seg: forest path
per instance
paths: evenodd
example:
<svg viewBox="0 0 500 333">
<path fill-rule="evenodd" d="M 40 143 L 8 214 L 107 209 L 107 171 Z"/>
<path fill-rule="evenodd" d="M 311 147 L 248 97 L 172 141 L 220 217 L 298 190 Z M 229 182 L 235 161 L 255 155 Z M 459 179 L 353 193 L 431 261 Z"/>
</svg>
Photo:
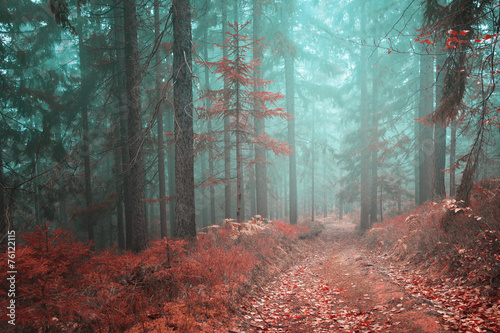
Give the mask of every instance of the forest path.
<svg viewBox="0 0 500 333">
<path fill-rule="evenodd" d="M 311 250 L 305 258 L 282 273 L 259 292 L 250 296 L 249 302 L 241 307 L 242 317 L 230 332 L 246 333 L 253 332 L 444 332 L 435 315 L 436 311 L 423 299 L 413 296 L 391 278 L 390 273 L 394 268 L 386 269 L 376 262 L 376 255 L 361 247 L 353 223 L 328 218 L 319 221 L 326 227 L 321 236 L 314 240 Z"/>
</svg>

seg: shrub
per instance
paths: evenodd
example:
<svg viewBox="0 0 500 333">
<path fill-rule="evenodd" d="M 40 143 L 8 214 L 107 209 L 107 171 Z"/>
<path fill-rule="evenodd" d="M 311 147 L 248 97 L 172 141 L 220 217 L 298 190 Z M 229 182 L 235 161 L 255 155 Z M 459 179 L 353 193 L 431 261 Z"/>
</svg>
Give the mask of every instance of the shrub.
<svg viewBox="0 0 500 333">
<path fill-rule="evenodd" d="M 249 223 L 236 226 L 229 224 L 222 228 L 214 228 L 212 232 L 199 236 L 195 244 L 188 244 L 184 241 L 167 239 L 151 242 L 148 249 L 139 254 L 121 253 L 111 250 L 91 252 L 89 244 L 74 241 L 70 233 L 62 229 L 52 230 L 46 226 L 24 236 L 25 245 L 18 246 L 16 268 L 23 275 L 18 284 L 18 306 L 16 310 L 16 329 L 23 331 L 55 332 L 64 331 L 93 332 L 141 332 L 152 326 L 165 332 L 174 331 L 184 332 L 203 331 L 209 332 L 218 331 L 231 320 L 233 309 L 251 284 L 273 264 L 272 270 L 277 266 L 273 261 L 286 255 L 284 247 L 290 249 L 304 228 L 281 223 Z M 5 315 L 0 330 L 14 329 L 7 324 Z M 2 276 L 2 290 L 8 290 L 6 276 Z M 8 300 L 5 292 L 1 298 Z"/>
</svg>

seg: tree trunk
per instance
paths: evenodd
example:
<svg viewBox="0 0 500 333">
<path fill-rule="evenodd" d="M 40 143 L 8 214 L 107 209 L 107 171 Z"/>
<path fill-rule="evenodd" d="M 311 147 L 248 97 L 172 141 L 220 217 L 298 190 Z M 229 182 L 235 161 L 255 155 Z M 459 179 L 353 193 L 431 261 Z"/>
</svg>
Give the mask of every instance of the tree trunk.
<svg viewBox="0 0 500 333">
<path fill-rule="evenodd" d="M 323 184 L 323 199 L 324 207 L 323 206 L 324 213 L 323 211 L 324 218 L 326 218 L 328 214 L 328 206 L 327 185 L 327 166 L 328 138 L 325 124 L 323 124 L 323 137 L 325 141 L 325 145 L 323 148 L 323 175 L 324 179 Z"/>
<path fill-rule="evenodd" d="M 231 162 L 230 155 L 231 151 L 230 128 L 230 119 L 229 110 L 226 110 L 226 114 L 224 116 L 224 166 L 225 188 L 225 218 L 231 218 L 232 216 L 231 207 L 232 209 L 231 200 L 232 202 L 231 179 Z M 225 44 L 224 43 L 227 30 L 227 0 L 222 0 L 222 41 L 221 45 Z M 227 58 L 228 54 L 227 49 L 223 47 L 223 58 Z M 227 79 L 224 79 L 224 91 L 227 91 L 228 87 Z M 226 109 L 228 109 L 228 104 L 229 102 L 226 96 Z"/>
<path fill-rule="evenodd" d="M 129 248 L 135 252 L 143 251 L 147 246 L 147 235 L 144 206 L 142 200 L 144 197 L 144 182 L 145 178 L 143 162 L 143 144 L 144 136 L 141 125 L 140 85 L 141 77 L 138 54 L 137 26 L 136 7 L 135 0 L 124 0 L 124 25 L 125 47 L 125 67 L 126 85 L 128 100 L 128 120 L 127 118 L 129 160 L 128 171 L 129 184 L 128 193 L 128 200 L 127 204 L 130 209 L 130 216 L 132 224 L 132 228 L 131 243 Z"/>
<path fill-rule="evenodd" d="M 176 223 L 176 238 L 185 238 L 194 239 L 196 236 L 194 178 L 193 122 L 193 100 L 191 68 L 192 64 L 191 25 L 191 11 L 189 0 L 174 0 L 172 5 L 173 11 L 173 21 L 174 39 L 173 50 L 174 58 L 173 62 L 174 84 L 174 106 L 175 128 L 175 171 L 176 193 L 175 219 Z"/>
<path fill-rule="evenodd" d="M 290 224 L 295 225 L 298 219 L 297 208 L 298 199 L 297 194 L 296 158 L 295 148 L 296 150 L 295 139 L 295 91 L 294 93 L 295 84 L 294 54 L 287 50 L 285 50 L 284 55 L 286 89 L 286 106 L 287 112 L 291 117 L 288 123 L 288 141 L 290 148 L 293 152 L 289 158 L 289 204 Z M 293 37 L 293 30 L 289 22 L 289 13 L 283 13 L 284 30 L 289 37 L 287 42 L 292 43 Z"/>
<path fill-rule="evenodd" d="M 434 125 L 434 141 L 433 172 L 432 176 L 433 194 L 434 199 L 443 199 L 446 195 L 444 177 L 444 172 L 446 160 L 446 128 L 442 126 L 443 122 L 439 122 Z"/>
<path fill-rule="evenodd" d="M 266 150 L 257 145 L 255 149 L 255 158 L 257 162 L 255 165 L 256 193 L 256 213 L 264 217 L 268 215 L 267 181 L 266 154 Z M 262 0 L 253 0 L 253 37 L 256 41 L 262 38 Z M 256 135 L 262 135 L 265 131 L 265 122 L 264 118 L 255 117 L 255 129 Z M 263 46 L 259 44 L 253 48 L 253 59 L 259 59 L 262 63 L 263 53 Z M 256 79 L 262 79 L 262 66 L 256 66 Z M 262 90 L 260 86 L 255 85 L 254 90 L 258 91 Z M 255 107 L 260 108 L 255 97 L 254 103 Z M 259 108 L 256 112 L 262 112 Z"/>
<path fill-rule="evenodd" d="M 241 134 L 240 113 L 241 108 L 240 103 L 240 84 L 238 80 L 236 80 L 235 94 L 236 98 L 235 113 L 235 118 L 236 124 L 235 128 L 236 132 L 236 141 L 235 145 L 236 155 L 236 173 L 237 171 L 236 180 L 237 208 L 236 215 L 238 224 L 242 222 L 241 217 L 242 188 L 242 177 L 243 179 L 242 168 L 241 143 L 240 138 Z M 236 39 L 236 57 L 235 62 L 238 67 L 236 71 L 238 76 L 240 74 L 238 69 L 242 60 L 240 59 L 239 50 L 240 52 L 238 40 L 240 31 L 238 31 L 234 38 Z"/>
<path fill-rule="evenodd" d="M 166 196 L 165 164 L 164 132 L 163 115 L 163 102 L 162 79 L 161 70 L 162 72 L 161 59 L 161 55 L 158 49 L 155 56 L 156 68 L 156 88 L 156 101 L 157 123 L 157 143 L 158 165 L 159 195 L 160 203 L 159 201 L 160 209 L 160 230 L 161 238 L 167 237 L 167 218 L 166 203 L 164 199 Z M 154 18 L 155 40 L 156 43 L 160 43 L 160 18 L 159 14 L 160 6 L 160 0 L 155 0 L 154 5 Z"/>
<path fill-rule="evenodd" d="M 210 185 L 209 188 L 210 214 L 210 225 L 214 225 L 216 223 L 215 214 L 215 189 L 213 185 Z M 208 152 L 208 171 L 210 176 L 214 175 L 214 166 L 213 149 L 210 144 Z M 203 56 L 205 61 L 208 61 L 208 28 L 205 28 L 204 33 L 204 37 Z M 210 74 L 209 67 L 205 66 L 204 72 L 205 80 L 205 89 L 208 91 L 210 88 Z M 210 119 L 208 121 L 207 130 L 210 134 L 212 131 L 212 120 Z M 210 99 L 206 97 L 205 103 L 207 103 L 207 108 L 209 107 Z"/>
<path fill-rule="evenodd" d="M 378 109 L 378 93 L 379 95 L 377 77 L 378 79 L 378 72 L 374 66 L 372 71 L 373 75 L 372 84 L 372 96 L 371 119 L 372 124 L 371 139 L 370 138 L 371 144 L 371 182 L 370 205 L 370 225 L 373 225 L 377 220 L 377 207 L 378 173 L 378 120 L 379 116 Z M 375 59 L 379 58 L 376 49 L 374 52 Z"/>
<path fill-rule="evenodd" d="M 314 221 L 315 215 L 315 117 L 314 108 L 310 111 L 312 111 L 312 128 L 311 149 L 311 169 L 312 167 L 311 174 L 311 221 L 315 222 Z M 307 108 L 306 106 L 306 110 L 307 112 Z"/>
<path fill-rule="evenodd" d="M 88 117 L 88 106 L 91 86 L 89 82 L 90 78 L 87 71 L 90 65 L 87 61 L 83 43 L 83 24 L 81 16 L 81 9 L 78 5 L 77 12 L 77 17 L 79 28 L 78 38 L 79 46 L 80 71 L 81 79 L 81 84 L 79 104 L 80 104 L 82 116 L 83 144 L 84 170 L 84 196 L 86 204 L 86 212 L 84 215 L 84 223 L 87 228 L 88 237 L 89 241 L 94 241 L 94 214 L 90 210 L 93 204 L 91 181 L 90 152 L 90 143 Z"/>
<path fill-rule="evenodd" d="M 115 79 L 113 82 L 115 98 L 117 99 L 116 111 L 113 122 L 114 124 L 113 137 L 115 141 L 113 155 L 114 153 L 114 163 L 113 172 L 116 178 L 116 191 L 118 196 L 116 208 L 117 226 L 117 232 L 118 246 L 121 250 L 126 248 L 125 241 L 124 216 L 123 211 L 123 196 L 122 183 L 121 181 L 123 177 L 122 160 L 122 140 L 120 128 L 121 115 L 124 106 L 123 99 L 123 75 L 121 74 L 123 69 L 123 55 L 122 48 L 123 32 L 121 29 L 122 24 L 120 23 L 122 19 L 121 7 L 119 7 L 119 0 L 115 0 L 113 13 L 114 15 L 114 42 L 116 63 L 113 71 Z"/>
<path fill-rule="evenodd" d="M 434 142 L 433 165 L 432 183 L 433 189 L 433 199 L 443 199 L 446 195 L 444 177 L 445 179 L 445 174 L 443 170 L 445 169 L 446 147 L 446 128 L 444 127 L 444 123 L 440 121 L 434 124 Z M 436 107 L 440 107 L 442 96 L 442 91 L 444 87 L 444 73 L 438 73 L 436 83 Z M 446 59 L 446 54 L 442 53 L 437 57 L 437 67 L 444 68 L 444 64 Z"/>
<path fill-rule="evenodd" d="M 451 123 L 451 131 L 450 152 L 449 161 L 450 171 L 449 194 L 451 198 L 455 196 L 456 188 L 456 171 L 455 167 L 456 153 L 456 140 L 457 124 L 456 120 Z"/>
<path fill-rule="evenodd" d="M 365 233 L 369 228 L 369 220 L 370 198 L 369 199 L 370 189 L 368 167 L 369 150 L 368 141 L 368 120 L 369 116 L 368 112 L 367 85 L 367 64 L 366 47 L 362 46 L 361 49 L 360 83 L 361 89 L 361 94 L 360 99 L 361 103 L 360 107 L 361 109 L 360 113 L 361 117 L 360 128 L 361 167 L 360 184 L 361 201 L 360 224 L 360 232 Z M 361 18 L 361 31 L 363 35 L 365 32 L 365 20 Z M 364 5 L 363 3 L 361 8 L 362 16 L 364 18 Z"/>
<path fill-rule="evenodd" d="M 212 184 L 209 188 L 210 194 L 210 219 L 211 225 L 215 225 L 216 223 L 216 212 L 215 193 L 215 189 L 213 185 Z M 214 169 L 213 150 L 211 146 L 209 149 L 209 171 L 210 175 L 214 175 Z M 211 132 L 212 130 L 212 124 L 211 120 L 209 120 L 208 127 L 208 131 Z"/>
<path fill-rule="evenodd" d="M 167 164 L 168 186 L 168 196 L 170 197 L 169 204 L 169 217 L 170 235 L 172 236 L 176 234 L 175 209 L 176 196 L 175 195 L 176 188 L 175 177 L 175 153 L 174 144 L 173 140 L 169 144 L 167 148 Z M 170 108 L 167 114 L 167 131 L 170 133 L 174 133 L 174 110 Z"/>
<path fill-rule="evenodd" d="M 338 213 L 339 217 L 338 215 L 339 220 L 343 220 L 343 213 L 344 209 L 343 204 L 343 198 L 341 197 L 339 197 L 338 202 Z"/>
<path fill-rule="evenodd" d="M 433 142 L 433 136 L 432 127 L 419 124 L 419 135 L 418 139 L 419 159 L 419 204 L 421 204 L 432 199 L 432 182 Z M 433 60 L 432 56 L 426 54 L 420 55 L 420 90 L 419 113 L 419 118 L 423 118 L 432 112 L 433 102 Z M 424 52 L 428 52 L 426 48 L 423 48 Z"/>
<path fill-rule="evenodd" d="M 117 170 L 120 170 L 120 180 L 123 185 L 119 194 L 119 200 L 124 206 L 124 226 L 118 230 L 118 238 L 123 237 L 123 249 L 130 249 L 132 242 L 132 232 L 131 207 L 126 203 L 130 202 L 128 197 L 130 193 L 129 188 L 129 153 L 127 145 L 127 114 L 125 78 L 124 72 L 125 70 L 125 57 L 124 48 L 125 44 L 124 37 L 124 31 L 123 4 L 121 0 L 115 0 L 114 5 L 115 42 L 116 54 L 116 66 L 117 70 L 116 81 L 116 97 L 118 100 L 118 113 L 120 145 L 121 165 Z"/>
</svg>

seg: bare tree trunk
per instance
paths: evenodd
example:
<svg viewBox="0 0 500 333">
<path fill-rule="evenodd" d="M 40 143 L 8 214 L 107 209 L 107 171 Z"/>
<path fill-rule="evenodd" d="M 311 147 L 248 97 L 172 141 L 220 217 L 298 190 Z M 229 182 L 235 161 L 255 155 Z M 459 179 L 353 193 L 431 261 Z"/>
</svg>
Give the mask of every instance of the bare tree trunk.
<svg viewBox="0 0 500 333">
<path fill-rule="evenodd" d="M 166 203 L 164 199 L 166 196 L 165 164 L 164 132 L 163 115 L 163 103 L 162 80 L 161 70 L 162 71 L 160 50 L 157 50 L 155 55 L 156 69 L 155 73 L 156 75 L 156 94 L 157 130 L 157 143 L 158 165 L 159 195 L 160 203 L 159 201 L 160 209 L 160 228 L 161 238 L 167 237 L 167 216 Z M 155 42 L 159 44 L 160 42 L 160 18 L 159 14 L 160 6 L 160 0 L 155 0 L 154 5 L 154 18 Z"/>
<path fill-rule="evenodd" d="M 174 143 L 170 142 L 167 148 L 167 165 L 168 187 L 168 196 L 170 197 L 169 204 L 169 217 L 170 235 L 172 236 L 176 234 L 175 211 L 175 204 L 176 200 L 175 195 L 175 190 L 176 186 L 175 179 L 175 156 Z M 170 108 L 167 114 L 167 130 L 170 133 L 174 133 L 174 110 Z"/>
<path fill-rule="evenodd" d="M 172 5 L 173 13 L 174 42 L 173 47 L 174 60 L 173 62 L 175 134 L 175 166 L 176 200 L 175 214 L 176 228 L 175 238 L 187 238 L 194 239 L 196 235 L 194 179 L 193 121 L 193 100 L 191 68 L 192 64 L 191 25 L 191 11 L 189 0 L 174 0 Z"/>
<path fill-rule="evenodd" d="M 119 0 L 115 0 L 114 5 L 115 42 L 116 62 L 116 81 L 117 89 L 116 96 L 118 100 L 119 141 L 120 150 L 121 166 L 116 169 L 120 171 L 120 180 L 122 184 L 119 196 L 119 200 L 124 207 L 124 224 L 118 231 L 118 240 L 121 233 L 123 238 L 123 249 L 130 249 L 132 242 L 132 232 L 131 207 L 127 205 L 129 193 L 129 153 L 127 143 L 127 114 L 125 78 L 125 57 L 124 48 L 125 44 L 124 37 L 123 1 Z"/>
<path fill-rule="evenodd" d="M 286 90 L 286 105 L 287 113 L 292 116 L 288 123 L 288 142 L 292 151 L 294 151 L 289 158 L 289 202 L 290 224 L 297 224 L 298 217 L 297 208 L 298 201 L 297 194 L 296 158 L 295 131 L 295 81 L 294 54 L 287 50 L 284 53 Z M 284 12 L 283 15 L 284 28 L 285 32 L 289 37 L 287 42 L 292 43 L 293 39 L 293 30 L 289 22 L 288 12 Z"/>
<path fill-rule="evenodd" d="M 343 199 L 342 197 L 339 197 L 338 202 L 338 216 L 339 214 L 338 218 L 339 220 L 343 220 L 343 214 L 344 210 Z"/>
<path fill-rule="evenodd" d="M 232 214 L 231 210 L 232 206 L 231 204 L 232 200 L 231 181 L 231 161 L 230 156 L 231 150 L 230 127 L 230 119 L 229 110 L 226 110 L 224 116 L 224 166 L 225 188 L 225 214 L 224 218 L 231 218 Z M 228 19 L 227 18 L 227 0 L 222 0 L 222 38 L 221 45 L 223 45 L 226 36 Z M 228 54 L 227 50 L 225 47 L 223 50 L 223 58 L 227 58 Z M 228 87 L 227 79 L 224 79 L 224 91 L 227 91 Z M 228 100 L 226 96 L 225 99 L 226 109 L 228 108 Z"/>
<path fill-rule="evenodd" d="M 114 82 L 115 88 L 115 96 L 117 99 L 116 127 L 114 136 L 115 138 L 114 163 L 114 172 L 117 178 L 116 185 L 116 189 L 118 196 L 116 211 L 117 211 L 117 233 L 118 245 L 120 249 L 126 249 L 125 236 L 125 218 L 123 212 L 123 184 L 128 181 L 123 174 L 123 163 L 122 156 L 124 149 L 126 134 L 122 135 L 121 127 L 125 127 L 122 121 L 125 106 L 123 100 L 124 87 L 123 76 L 124 65 L 123 46 L 123 12 L 120 0 L 115 0 L 113 13 L 114 15 L 114 42 L 116 62 L 114 69 L 115 78 Z"/>
<path fill-rule="evenodd" d="M 445 184 L 444 180 L 445 176 L 444 172 L 446 160 L 445 161 L 446 153 L 446 129 L 443 122 L 440 121 L 434 124 L 434 141 L 433 164 L 432 182 L 433 192 L 433 199 L 443 199 L 446 195 Z M 442 102 L 441 100 L 443 95 L 444 81 L 445 74 L 438 72 L 436 80 L 436 107 L 439 107 Z M 446 60 L 446 53 L 442 53 L 437 56 L 437 68 L 444 68 L 444 64 Z"/>
<path fill-rule="evenodd" d="M 210 225 L 214 225 L 216 223 L 215 212 L 215 189 L 213 185 L 210 185 L 209 188 L 210 214 Z M 213 150 L 210 144 L 208 152 L 208 171 L 210 175 L 214 175 L 214 167 Z M 206 62 L 208 59 L 208 29 L 204 29 L 204 39 L 203 56 Z M 204 74 L 205 78 L 205 89 L 208 91 L 210 88 L 210 72 L 208 66 L 205 66 Z M 211 118 L 208 122 L 207 129 L 210 134 L 212 131 L 212 121 Z M 210 102 L 210 98 L 206 98 L 207 107 Z"/>
<path fill-rule="evenodd" d="M 311 174 L 311 221 L 315 222 L 314 221 L 315 215 L 315 117 L 314 108 L 310 111 L 312 111 L 312 128 L 311 149 L 311 169 L 312 167 Z M 307 112 L 307 108 L 306 106 L 306 110 Z"/>
<path fill-rule="evenodd" d="M 450 136 L 451 134 L 450 149 L 450 154 L 449 158 L 450 172 L 449 193 L 450 197 L 454 197 L 455 196 L 456 188 L 456 171 L 455 167 L 456 153 L 456 140 L 457 124 L 456 120 L 451 123 L 451 131 Z"/>
<path fill-rule="evenodd" d="M 128 120 L 127 118 L 129 161 L 128 170 L 129 182 L 128 205 L 130 209 L 130 216 L 132 223 L 132 231 L 130 247 L 126 246 L 136 253 L 143 250 L 147 247 L 147 235 L 144 205 L 142 201 L 144 197 L 144 182 L 145 178 L 142 152 L 144 136 L 141 125 L 140 85 L 141 77 L 139 63 L 137 33 L 137 28 L 136 7 L 135 0 L 124 0 L 124 22 L 125 50 L 125 68 L 126 84 L 128 100 Z"/>
<path fill-rule="evenodd" d="M 236 80 L 235 94 L 236 98 L 235 113 L 236 127 L 235 125 L 236 137 L 236 144 L 235 148 L 236 152 L 236 173 L 237 171 L 236 180 L 237 208 L 236 215 L 238 223 L 241 223 L 241 212 L 242 190 L 242 164 L 241 147 L 240 134 L 241 136 L 240 111 L 241 107 L 240 102 L 240 84 L 238 80 Z M 239 45 L 238 40 L 240 31 L 238 31 L 234 38 L 236 39 L 236 57 L 235 62 L 238 66 L 236 71 L 238 76 L 240 74 L 238 69 L 241 62 L 239 51 Z"/>
<path fill-rule="evenodd" d="M 433 136 L 432 127 L 426 126 L 423 124 L 419 124 L 419 135 L 418 139 L 419 159 L 419 204 L 421 204 L 432 199 L 432 182 L 433 142 Z M 433 83 L 433 60 L 432 56 L 426 54 L 420 55 L 420 90 L 419 113 L 419 118 L 423 118 L 432 112 L 433 102 L 433 91 L 432 87 Z M 426 47 L 423 52 L 427 52 Z"/>
<path fill-rule="evenodd" d="M 259 146 L 257 146 L 255 150 L 255 158 L 257 162 L 255 165 L 256 193 L 256 204 L 257 214 L 267 217 L 268 213 L 267 182 L 266 153 L 266 150 Z M 261 39 L 262 31 L 262 0 L 253 0 L 253 38 L 257 40 Z M 265 132 L 265 122 L 264 118 L 255 117 L 255 129 L 256 135 L 260 135 Z M 262 63 L 263 54 L 262 45 L 256 45 L 253 50 L 253 59 L 259 59 Z M 261 79 L 262 75 L 262 66 L 256 66 L 256 75 L 257 79 Z M 260 91 L 261 87 L 256 85 L 254 88 L 255 91 Z M 256 97 L 254 103 L 255 107 L 259 108 Z M 260 109 L 256 112 L 262 112 Z"/>
<path fill-rule="evenodd" d="M 327 125 L 323 124 L 323 136 L 325 141 L 325 145 L 323 148 L 323 175 L 324 179 L 323 184 L 323 193 L 324 191 L 323 197 L 324 209 L 323 207 L 324 213 L 323 211 L 324 218 L 326 218 L 328 214 L 328 206 L 327 187 L 327 183 L 326 179 L 327 175 L 327 155 L 328 139 L 326 130 L 326 126 Z"/>
<path fill-rule="evenodd" d="M 433 170 L 432 178 L 433 190 L 433 197 L 436 199 L 443 199 L 446 195 L 444 179 L 444 175 L 446 152 L 446 128 L 441 126 L 443 123 L 439 122 L 434 125 L 434 147 Z"/>
<path fill-rule="evenodd" d="M 371 176 L 370 210 L 370 225 L 373 225 L 377 220 L 377 216 L 378 174 L 378 121 L 379 117 L 378 108 L 378 93 L 379 95 L 377 78 L 378 71 L 376 70 L 376 66 L 374 66 L 372 71 L 373 75 L 372 82 L 372 96 L 371 119 L 372 124 L 371 139 Z M 378 58 L 377 49 L 374 54 L 375 58 Z"/>
<path fill-rule="evenodd" d="M 91 182 L 90 151 L 90 143 L 88 117 L 88 106 L 90 95 L 90 91 L 91 87 L 89 82 L 90 78 L 87 72 L 89 67 L 84 50 L 83 39 L 83 24 L 81 16 L 81 9 L 78 5 L 77 12 L 77 17 L 79 29 L 78 37 L 79 47 L 80 70 L 81 80 L 80 99 L 79 103 L 81 107 L 82 118 L 83 140 L 84 173 L 84 196 L 86 204 L 86 212 L 84 215 L 84 222 L 87 228 L 88 237 L 89 241 L 94 241 L 94 215 L 89 211 L 93 204 L 93 199 L 92 195 Z"/>
<path fill-rule="evenodd" d="M 370 227 L 369 219 L 370 197 L 369 199 L 370 188 L 369 184 L 368 161 L 369 156 L 368 135 L 368 120 L 369 116 L 368 112 L 367 85 L 367 63 L 366 48 L 362 46 L 361 49 L 360 83 L 361 89 L 360 104 L 361 112 L 360 134 L 361 162 L 360 188 L 361 198 L 360 227 L 360 232 L 365 233 Z M 365 32 L 365 20 L 361 19 L 361 31 L 363 35 Z M 362 16 L 363 18 L 365 12 L 364 3 L 361 8 Z"/>
</svg>

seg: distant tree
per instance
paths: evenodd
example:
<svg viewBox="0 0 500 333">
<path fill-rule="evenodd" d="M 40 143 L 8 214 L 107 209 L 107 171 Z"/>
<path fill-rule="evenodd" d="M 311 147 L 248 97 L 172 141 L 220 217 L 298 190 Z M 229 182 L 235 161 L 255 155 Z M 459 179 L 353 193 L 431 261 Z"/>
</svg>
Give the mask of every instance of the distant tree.
<svg viewBox="0 0 500 333">
<path fill-rule="evenodd" d="M 296 47 L 293 42 L 293 26 L 290 22 L 290 17 L 294 10 L 294 1 L 290 1 L 283 5 L 282 12 L 283 27 L 284 33 L 277 37 L 281 40 L 280 54 L 284 57 L 286 93 L 286 109 L 288 113 L 292 117 L 288 124 L 288 141 L 290 148 L 294 153 L 290 156 L 289 161 L 289 218 L 290 224 L 297 224 L 298 214 L 297 171 L 296 172 L 295 133 L 295 65 Z"/>
<path fill-rule="evenodd" d="M 360 90 L 360 124 L 359 131 L 361 155 L 360 164 L 361 164 L 360 171 L 361 172 L 360 179 L 361 206 L 360 217 L 360 232 L 366 232 L 370 227 L 369 218 L 370 204 L 369 161 L 370 150 L 369 152 L 368 130 L 369 112 L 367 85 L 367 60 L 366 47 L 362 46 L 360 54 L 359 80 Z M 365 9 L 365 4 L 363 2 L 361 6 L 360 26 L 362 35 L 365 35 L 366 26 L 364 17 Z"/>
<path fill-rule="evenodd" d="M 426 124 L 420 123 L 418 127 L 418 148 L 419 152 L 418 157 L 418 170 L 419 178 L 417 186 L 419 187 L 419 198 L 418 203 L 421 204 L 432 199 L 432 183 L 433 139 L 433 135 L 432 128 Z M 433 81 L 433 60 L 432 56 L 427 54 L 428 49 L 423 43 L 423 53 L 420 57 L 420 73 L 419 77 L 420 83 L 418 118 L 423 119 L 432 112 L 433 96 L 434 96 L 432 87 Z"/>
<path fill-rule="evenodd" d="M 93 202 L 91 179 L 92 173 L 90 162 L 90 150 L 89 121 L 89 102 L 92 92 L 92 84 L 90 72 L 91 65 L 87 58 L 84 42 L 84 32 L 83 19 L 81 13 L 81 7 L 77 6 L 78 32 L 78 41 L 80 66 L 81 84 L 79 98 L 79 105 L 81 109 L 81 113 L 83 136 L 83 141 L 82 145 L 83 150 L 84 170 L 84 196 L 86 204 L 86 210 L 84 214 L 84 223 L 87 229 L 89 241 L 94 241 L 94 215 L 91 210 Z"/>
</svg>

